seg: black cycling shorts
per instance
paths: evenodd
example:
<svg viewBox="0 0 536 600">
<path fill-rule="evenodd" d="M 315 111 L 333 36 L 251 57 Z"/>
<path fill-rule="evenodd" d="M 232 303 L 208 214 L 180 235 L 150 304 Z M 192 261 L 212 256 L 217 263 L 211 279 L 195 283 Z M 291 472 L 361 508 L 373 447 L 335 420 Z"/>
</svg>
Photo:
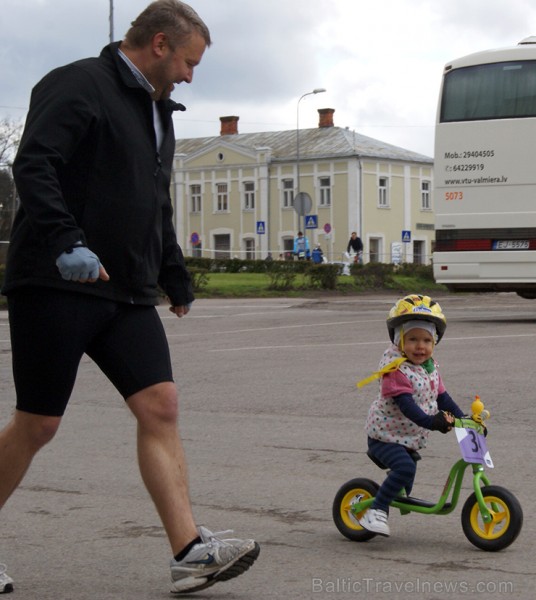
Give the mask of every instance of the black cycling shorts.
<svg viewBox="0 0 536 600">
<path fill-rule="evenodd" d="M 155 307 L 119 303 L 91 295 L 39 287 L 18 289 L 9 295 L 8 300 L 14 379 L 17 398 L 17 409 L 39 415 L 62 416 L 72 392 L 81 358 L 85 354 L 91 357 L 125 399 L 137 392 L 157 383 L 173 381 L 169 347 L 162 323 Z"/>
</svg>

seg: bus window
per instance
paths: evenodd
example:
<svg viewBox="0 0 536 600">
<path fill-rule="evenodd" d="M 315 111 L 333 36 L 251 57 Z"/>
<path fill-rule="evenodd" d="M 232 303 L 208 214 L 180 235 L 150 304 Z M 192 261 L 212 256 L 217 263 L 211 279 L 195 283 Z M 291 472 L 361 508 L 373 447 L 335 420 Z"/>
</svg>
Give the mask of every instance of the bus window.
<svg viewBox="0 0 536 600">
<path fill-rule="evenodd" d="M 481 65 L 453 70 L 445 75 L 441 105 L 440 122 L 445 122 L 528 117 L 536 115 L 536 60 Z"/>
</svg>

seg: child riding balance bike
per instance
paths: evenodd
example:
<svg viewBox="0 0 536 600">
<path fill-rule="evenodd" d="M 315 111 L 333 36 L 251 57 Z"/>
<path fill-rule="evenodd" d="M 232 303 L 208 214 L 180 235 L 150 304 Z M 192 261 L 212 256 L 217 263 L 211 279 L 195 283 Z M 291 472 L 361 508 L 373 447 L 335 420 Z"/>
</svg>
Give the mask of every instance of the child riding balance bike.
<svg viewBox="0 0 536 600">
<path fill-rule="evenodd" d="M 455 508 L 460 494 L 464 471 L 472 465 L 474 492 L 467 501 L 462 512 L 462 525 L 468 540 L 481 549 L 499 550 L 512 543 L 522 527 L 522 511 L 518 501 L 508 490 L 490 485 L 483 466 L 493 466 L 485 442 L 486 429 L 482 421 L 489 415 L 481 403 L 473 403 L 473 418 L 468 419 L 446 390 L 432 354 L 435 346 L 441 339 L 446 329 L 446 319 L 438 303 L 427 296 L 411 295 L 399 300 L 390 311 L 387 321 L 388 332 L 392 343 L 383 354 L 378 371 L 358 384 L 358 388 L 380 378 L 379 393 L 369 410 L 365 428 L 368 438 L 368 455 L 381 469 L 390 469 L 381 487 L 369 479 L 353 479 L 340 487 L 333 504 L 333 518 L 340 532 L 353 541 L 365 541 L 377 535 L 390 536 L 388 517 L 390 507 L 400 508 L 401 513 L 447 514 Z M 450 432 L 455 427 L 463 457 L 452 468 L 439 501 L 435 503 L 410 497 L 416 472 L 416 463 L 420 458 L 418 450 L 424 448 L 430 431 Z M 452 500 L 447 501 L 452 490 Z"/>
</svg>

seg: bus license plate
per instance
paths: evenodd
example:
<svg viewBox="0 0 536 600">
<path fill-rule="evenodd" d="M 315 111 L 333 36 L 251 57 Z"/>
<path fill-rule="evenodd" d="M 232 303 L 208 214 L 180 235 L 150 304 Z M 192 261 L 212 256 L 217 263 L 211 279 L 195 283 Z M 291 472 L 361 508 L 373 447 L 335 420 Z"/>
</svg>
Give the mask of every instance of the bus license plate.
<svg viewBox="0 0 536 600">
<path fill-rule="evenodd" d="M 529 240 L 495 240 L 493 244 L 493 250 L 520 250 L 529 249 Z"/>
</svg>

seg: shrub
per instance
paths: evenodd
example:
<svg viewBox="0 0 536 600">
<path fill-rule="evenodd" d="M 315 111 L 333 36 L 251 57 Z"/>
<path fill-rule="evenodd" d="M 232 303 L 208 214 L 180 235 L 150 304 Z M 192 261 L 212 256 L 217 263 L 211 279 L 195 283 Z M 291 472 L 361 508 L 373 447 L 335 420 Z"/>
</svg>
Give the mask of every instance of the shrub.
<svg viewBox="0 0 536 600">
<path fill-rule="evenodd" d="M 209 279 L 208 270 L 194 267 L 191 267 L 188 269 L 192 279 L 192 285 L 195 292 L 199 292 L 203 290 L 208 284 Z"/>
<path fill-rule="evenodd" d="M 294 262 L 280 261 L 276 262 L 274 261 L 268 266 L 267 273 L 270 280 L 269 289 L 276 290 L 288 290 L 292 289 L 297 273 Z"/>
<path fill-rule="evenodd" d="M 340 268 L 339 265 L 327 264 L 320 264 L 316 265 L 312 264 L 309 268 L 306 273 L 312 287 L 319 287 L 323 289 L 335 290 L 337 286 L 337 280 Z"/>
<path fill-rule="evenodd" d="M 389 263 L 368 263 L 364 265 L 353 264 L 350 269 L 351 274 L 354 278 L 355 282 L 358 287 L 376 289 L 384 287 L 388 287 L 394 284 L 393 278 L 394 270 L 394 265 Z"/>
<path fill-rule="evenodd" d="M 433 270 L 433 266 L 430 264 L 426 265 L 422 264 L 410 263 L 402 263 L 397 267 L 396 272 L 397 274 L 410 277 L 432 282 L 434 281 Z"/>
</svg>

